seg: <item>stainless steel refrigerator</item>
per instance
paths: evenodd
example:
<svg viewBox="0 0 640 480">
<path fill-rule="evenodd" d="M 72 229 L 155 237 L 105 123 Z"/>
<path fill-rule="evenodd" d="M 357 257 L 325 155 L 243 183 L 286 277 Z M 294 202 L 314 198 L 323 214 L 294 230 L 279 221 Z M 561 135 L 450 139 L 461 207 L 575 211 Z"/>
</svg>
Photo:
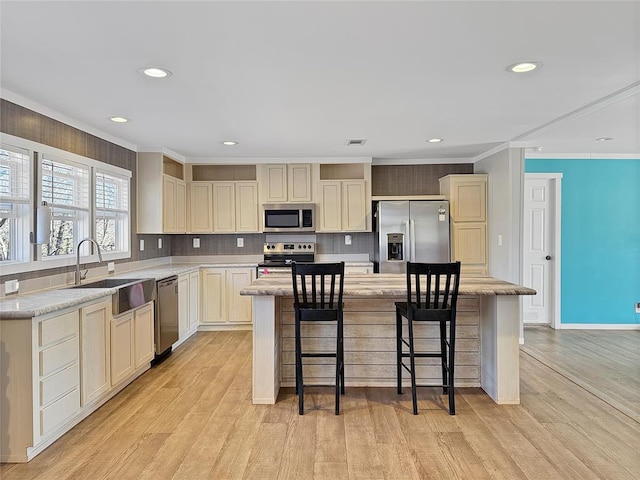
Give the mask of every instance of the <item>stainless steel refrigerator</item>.
<svg viewBox="0 0 640 480">
<path fill-rule="evenodd" d="M 406 261 L 427 263 L 450 262 L 450 252 L 449 205 L 448 201 L 415 200 L 417 201 L 381 201 L 377 204 L 376 215 L 376 265 L 378 273 L 406 273 Z"/>
</svg>

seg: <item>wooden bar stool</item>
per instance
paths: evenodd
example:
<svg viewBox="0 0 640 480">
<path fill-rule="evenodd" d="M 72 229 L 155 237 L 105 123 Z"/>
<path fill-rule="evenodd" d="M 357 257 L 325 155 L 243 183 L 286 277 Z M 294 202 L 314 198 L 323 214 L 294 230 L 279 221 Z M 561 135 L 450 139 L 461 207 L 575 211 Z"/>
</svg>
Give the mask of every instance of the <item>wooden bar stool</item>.
<svg viewBox="0 0 640 480">
<path fill-rule="evenodd" d="M 397 392 L 402 394 L 402 368 L 410 372 L 414 415 L 418 415 L 416 386 L 415 358 L 441 358 L 443 394 L 448 394 L 450 415 L 455 415 L 454 386 L 456 312 L 460 272 L 460 262 L 431 264 L 407 262 L 407 302 L 396 302 L 397 358 Z M 434 322 L 439 323 L 440 351 L 416 352 L 414 348 L 414 322 Z M 407 318 L 408 340 L 403 337 L 404 323 L 403 318 Z M 402 359 L 409 357 L 410 365 L 406 365 Z M 439 385 L 419 385 L 422 386 L 441 386 Z M 404 350 L 404 346 L 408 347 L 408 352 Z M 447 340 L 447 323 L 449 327 Z"/>
<path fill-rule="evenodd" d="M 319 264 L 315 263 L 304 264 L 293 262 L 292 267 L 294 298 L 296 373 L 296 392 L 299 397 L 299 414 L 304 415 L 304 387 L 302 366 L 302 359 L 309 357 L 336 357 L 335 404 L 335 414 L 339 415 L 340 395 L 345 393 L 344 380 L 343 314 L 344 262 Z M 337 329 L 336 336 L 336 352 L 321 352 L 306 353 L 302 352 L 301 337 L 301 322 L 327 322 L 335 320 Z"/>
</svg>

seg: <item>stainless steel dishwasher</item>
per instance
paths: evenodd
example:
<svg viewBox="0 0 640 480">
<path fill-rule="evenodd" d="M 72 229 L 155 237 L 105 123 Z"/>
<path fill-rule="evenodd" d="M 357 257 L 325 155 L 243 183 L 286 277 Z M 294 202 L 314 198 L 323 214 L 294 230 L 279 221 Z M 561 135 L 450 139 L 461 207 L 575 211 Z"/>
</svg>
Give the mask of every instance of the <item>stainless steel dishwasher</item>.
<svg viewBox="0 0 640 480">
<path fill-rule="evenodd" d="M 173 276 L 157 281 L 157 296 L 155 314 L 155 353 L 156 361 L 160 360 L 170 353 L 172 344 L 178 340 L 178 276 Z"/>
</svg>

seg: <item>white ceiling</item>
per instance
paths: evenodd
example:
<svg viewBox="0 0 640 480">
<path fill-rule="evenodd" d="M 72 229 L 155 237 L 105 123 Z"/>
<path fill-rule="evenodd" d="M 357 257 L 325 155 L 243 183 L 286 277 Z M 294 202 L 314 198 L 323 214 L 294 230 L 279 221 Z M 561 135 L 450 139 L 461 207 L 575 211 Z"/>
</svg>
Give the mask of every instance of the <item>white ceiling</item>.
<svg viewBox="0 0 640 480">
<path fill-rule="evenodd" d="M 468 160 L 510 140 L 544 148 L 543 153 L 640 153 L 640 1 L 581 1 L 315 2 L 111 1 L 0 2 L 2 97 L 9 99 L 22 99 L 55 111 L 81 125 L 137 147 L 164 147 L 194 161 L 220 157 L 373 157 L 377 159 Z M 505 67 L 519 61 L 541 61 L 544 68 L 527 75 L 507 73 Z M 137 73 L 142 66 L 162 66 L 174 72 L 170 78 L 156 81 Z M 118 125 L 107 120 L 112 114 L 132 118 L 130 124 Z M 348 138 L 367 138 L 363 147 L 346 146 Z M 239 141 L 235 148 L 220 145 L 226 139 Z M 430 137 L 443 137 L 442 144 L 425 143 Z M 611 142 L 594 142 L 602 136 L 615 137 Z M 626 88 L 628 93 L 599 101 Z"/>
</svg>

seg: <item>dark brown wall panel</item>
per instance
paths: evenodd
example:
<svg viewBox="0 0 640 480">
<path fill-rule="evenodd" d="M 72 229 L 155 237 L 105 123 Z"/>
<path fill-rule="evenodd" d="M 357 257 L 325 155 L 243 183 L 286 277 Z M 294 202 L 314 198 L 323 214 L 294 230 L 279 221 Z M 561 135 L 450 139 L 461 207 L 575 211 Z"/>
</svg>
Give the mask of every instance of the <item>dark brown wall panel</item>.
<svg viewBox="0 0 640 480">
<path fill-rule="evenodd" d="M 435 195 L 439 194 L 439 178 L 451 174 L 464 174 L 473 173 L 473 164 L 433 164 L 429 165 L 417 164 L 413 165 L 372 165 L 372 196 Z"/>
</svg>

